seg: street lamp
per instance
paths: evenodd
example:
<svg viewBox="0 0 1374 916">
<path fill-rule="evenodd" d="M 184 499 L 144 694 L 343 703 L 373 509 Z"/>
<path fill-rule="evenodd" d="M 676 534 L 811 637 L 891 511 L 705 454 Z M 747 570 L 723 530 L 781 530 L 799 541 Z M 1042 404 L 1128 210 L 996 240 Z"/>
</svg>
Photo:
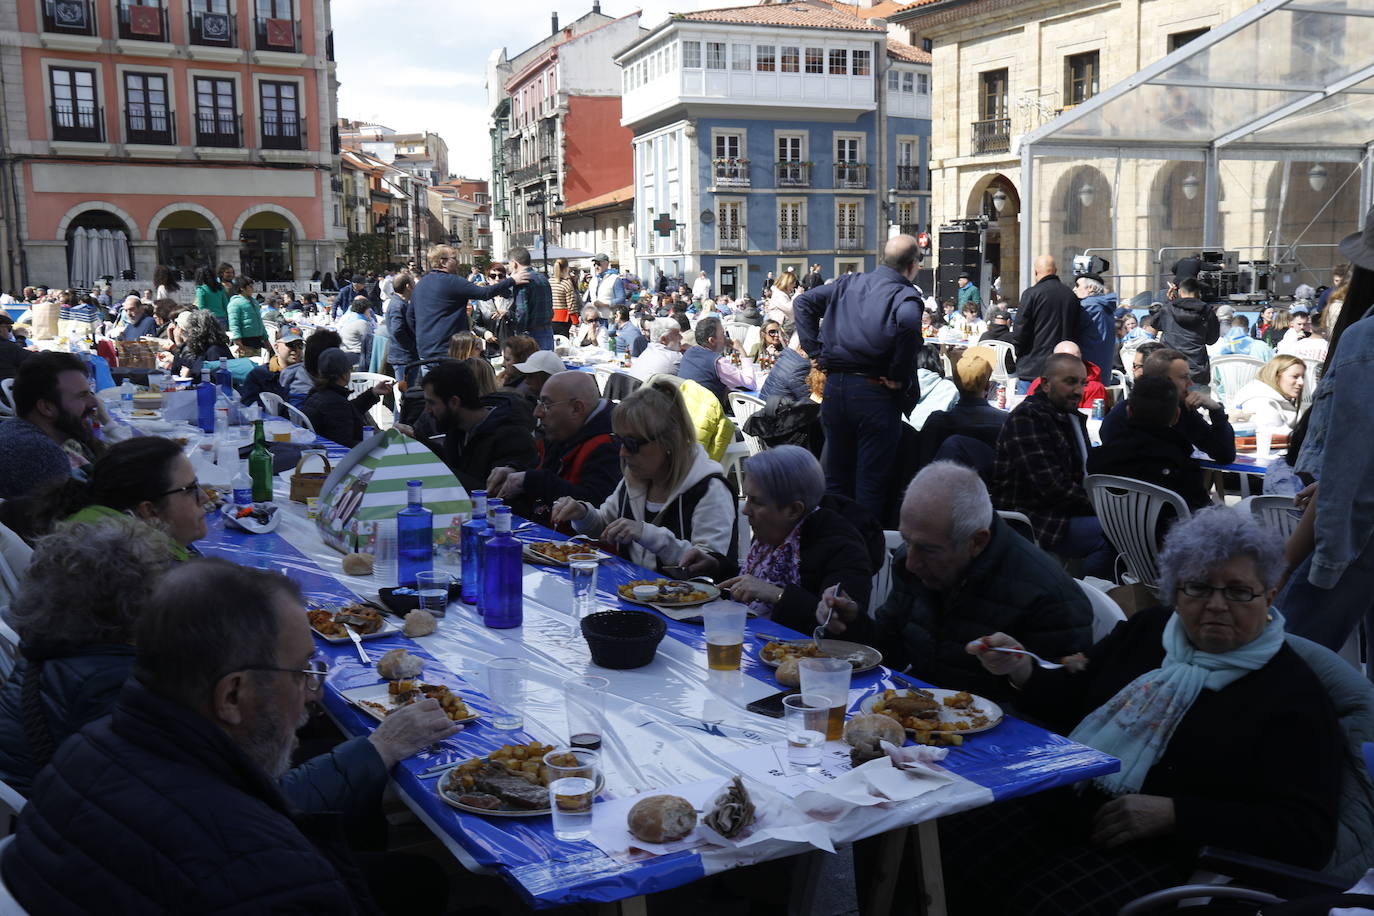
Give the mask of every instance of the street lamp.
<svg viewBox="0 0 1374 916">
<path fill-rule="evenodd" d="M 1314 164 L 1307 173 L 1309 184 L 1313 191 L 1320 192 L 1324 187 L 1326 183 L 1328 175 L 1327 170 L 1320 164 Z"/>
<path fill-rule="evenodd" d="M 1095 199 L 1095 188 L 1089 183 L 1084 183 L 1078 190 L 1077 194 L 1081 205 L 1085 208 L 1091 207 Z"/>
<path fill-rule="evenodd" d="M 559 208 L 563 207 L 563 200 L 556 194 L 550 199 L 542 189 L 528 196 L 526 200 L 527 207 L 537 208 L 540 215 L 543 252 L 542 260 L 544 272 L 548 272 L 547 262 L 548 258 L 547 213 L 547 208 L 550 203 L 555 207 Z"/>
<path fill-rule="evenodd" d="M 1190 174 L 1184 178 L 1181 185 L 1183 194 L 1186 199 L 1191 201 L 1196 198 L 1199 189 L 1200 183 L 1199 179 L 1194 175 Z"/>
<path fill-rule="evenodd" d="M 998 187 L 994 192 L 991 199 L 996 212 L 999 214 L 1003 213 L 1008 201 L 1008 196 L 1002 188 Z"/>
</svg>

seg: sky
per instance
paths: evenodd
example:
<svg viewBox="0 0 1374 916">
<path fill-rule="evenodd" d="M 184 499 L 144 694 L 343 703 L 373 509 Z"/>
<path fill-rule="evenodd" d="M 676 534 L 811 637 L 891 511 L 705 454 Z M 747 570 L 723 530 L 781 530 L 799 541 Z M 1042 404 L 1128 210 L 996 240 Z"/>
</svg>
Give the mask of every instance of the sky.
<svg viewBox="0 0 1374 916">
<path fill-rule="evenodd" d="M 383 124 L 401 132 L 435 131 L 448 143 L 450 172 L 468 177 L 490 177 L 490 150 L 485 63 L 491 50 L 504 46 L 511 57 L 550 34 L 550 12 L 557 11 L 564 26 L 590 11 L 591 0 L 333 0 L 331 6 L 339 87 L 338 116 Z M 749 0 L 602 0 L 602 12 L 616 18 L 641 9 L 641 26 L 653 28 L 671 13 L 750 4 Z"/>
</svg>

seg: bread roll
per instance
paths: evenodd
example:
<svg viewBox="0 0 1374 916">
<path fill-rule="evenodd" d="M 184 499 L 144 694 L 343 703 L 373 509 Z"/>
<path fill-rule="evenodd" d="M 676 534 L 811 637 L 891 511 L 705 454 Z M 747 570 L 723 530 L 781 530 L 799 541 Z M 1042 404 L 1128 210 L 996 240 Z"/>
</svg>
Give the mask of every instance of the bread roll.
<svg viewBox="0 0 1374 916">
<path fill-rule="evenodd" d="M 778 665 L 775 675 L 778 684 L 785 687 L 800 687 L 799 668 L 799 661 L 795 658 L 788 658 Z"/>
<path fill-rule="evenodd" d="M 688 801 L 675 795 L 655 795 L 637 802 L 630 810 L 628 816 L 628 829 L 634 837 L 649 843 L 664 843 L 681 839 L 693 830 L 697 821 L 696 811 Z"/>
<path fill-rule="evenodd" d="M 342 563 L 343 572 L 347 575 L 361 576 L 373 574 L 374 558 L 371 554 L 359 553 L 351 553 L 344 556 Z"/>
<path fill-rule="evenodd" d="M 423 666 L 423 659 L 410 654 L 404 647 L 388 651 L 376 663 L 377 675 L 390 680 L 399 680 L 417 677 L 421 673 Z"/>
<path fill-rule="evenodd" d="M 403 631 L 404 635 L 412 638 L 432 634 L 437 628 L 437 621 L 431 613 L 423 609 L 411 610 L 405 617 Z"/>
</svg>

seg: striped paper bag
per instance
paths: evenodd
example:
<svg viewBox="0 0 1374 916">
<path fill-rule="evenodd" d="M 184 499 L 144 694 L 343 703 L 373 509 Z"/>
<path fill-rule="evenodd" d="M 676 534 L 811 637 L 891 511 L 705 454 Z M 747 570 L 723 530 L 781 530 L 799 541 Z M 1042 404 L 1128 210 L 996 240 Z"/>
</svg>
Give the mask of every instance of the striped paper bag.
<svg viewBox="0 0 1374 916">
<path fill-rule="evenodd" d="M 434 533 L 436 545 L 442 546 L 472 510 L 469 496 L 440 458 L 423 444 L 393 429 L 380 432 L 356 446 L 341 463 L 342 474 L 332 474 L 321 493 L 317 524 L 326 543 L 342 552 L 370 552 L 375 539 L 377 522 L 394 518 L 407 503 L 407 480 L 418 479 L 423 482 L 424 505 L 434 513 Z"/>
</svg>

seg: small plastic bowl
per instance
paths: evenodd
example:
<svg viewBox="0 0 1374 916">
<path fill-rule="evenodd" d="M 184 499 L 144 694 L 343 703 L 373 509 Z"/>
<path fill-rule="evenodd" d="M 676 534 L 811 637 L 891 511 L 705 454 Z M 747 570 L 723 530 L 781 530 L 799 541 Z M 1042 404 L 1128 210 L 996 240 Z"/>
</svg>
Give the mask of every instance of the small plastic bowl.
<svg viewBox="0 0 1374 916">
<path fill-rule="evenodd" d="M 581 631 L 589 646 L 593 663 L 601 667 L 615 669 L 631 669 L 645 666 L 652 662 L 656 654 L 657 646 L 666 633 L 666 622 L 660 617 L 651 613 L 639 611 L 616 610 L 590 614 L 581 620 Z"/>
<path fill-rule="evenodd" d="M 642 601 L 652 601 L 659 598 L 659 590 L 657 585 L 641 585 L 633 587 L 632 592 L 635 598 Z"/>
</svg>

